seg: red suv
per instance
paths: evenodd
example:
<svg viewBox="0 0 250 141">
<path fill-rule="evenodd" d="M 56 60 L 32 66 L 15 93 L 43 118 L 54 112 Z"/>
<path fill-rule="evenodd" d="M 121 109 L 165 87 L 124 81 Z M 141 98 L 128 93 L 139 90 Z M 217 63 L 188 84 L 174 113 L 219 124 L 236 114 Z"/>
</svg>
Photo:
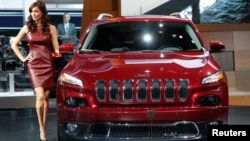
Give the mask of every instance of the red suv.
<svg viewBox="0 0 250 141">
<path fill-rule="evenodd" d="M 92 141 L 145 140 L 165 141 L 170 140 L 206 140 L 207 136 L 207 125 L 228 124 L 228 82 L 225 73 L 213 57 L 211 53 L 223 51 L 225 47 L 220 41 L 211 41 L 209 48 L 205 46 L 204 40 L 194 23 L 187 19 L 170 16 L 142 15 L 140 16 L 116 17 L 97 19 L 90 23 L 86 31 L 82 36 L 76 49 L 72 57 L 61 72 L 58 79 L 57 85 L 56 96 L 57 100 L 58 136 L 58 141 L 81 141 L 79 140 Z M 63 51 L 72 50 L 71 44 L 60 47 Z"/>
</svg>

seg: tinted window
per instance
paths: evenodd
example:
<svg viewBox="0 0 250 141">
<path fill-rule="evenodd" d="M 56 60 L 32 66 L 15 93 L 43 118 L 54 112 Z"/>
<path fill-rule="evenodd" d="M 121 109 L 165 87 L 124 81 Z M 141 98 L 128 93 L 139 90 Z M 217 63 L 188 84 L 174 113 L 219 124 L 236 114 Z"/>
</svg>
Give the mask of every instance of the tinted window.
<svg viewBox="0 0 250 141">
<path fill-rule="evenodd" d="M 175 23 L 153 22 L 135 22 L 131 23 L 111 23 L 99 25 L 95 27 L 90 32 L 83 46 L 83 49 L 91 49 L 107 51 L 111 51 L 118 50 L 122 48 L 125 51 L 153 50 L 176 51 L 180 51 L 201 50 L 202 46 L 198 38 L 192 28 L 188 24 L 182 23 Z"/>
</svg>

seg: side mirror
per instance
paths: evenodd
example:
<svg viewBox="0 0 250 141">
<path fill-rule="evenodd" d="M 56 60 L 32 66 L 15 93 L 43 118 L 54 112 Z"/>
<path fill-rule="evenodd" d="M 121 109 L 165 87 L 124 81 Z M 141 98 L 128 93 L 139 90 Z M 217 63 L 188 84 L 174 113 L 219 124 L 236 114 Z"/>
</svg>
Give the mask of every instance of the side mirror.
<svg viewBox="0 0 250 141">
<path fill-rule="evenodd" d="M 225 45 L 220 41 L 210 41 L 210 52 L 219 52 L 225 50 Z"/>
<path fill-rule="evenodd" d="M 59 47 L 60 54 L 61 53 L 73 53 L 74 44 L 72 43 L 63 43 L 65 44 L 61 44 Z"/>
</svg>

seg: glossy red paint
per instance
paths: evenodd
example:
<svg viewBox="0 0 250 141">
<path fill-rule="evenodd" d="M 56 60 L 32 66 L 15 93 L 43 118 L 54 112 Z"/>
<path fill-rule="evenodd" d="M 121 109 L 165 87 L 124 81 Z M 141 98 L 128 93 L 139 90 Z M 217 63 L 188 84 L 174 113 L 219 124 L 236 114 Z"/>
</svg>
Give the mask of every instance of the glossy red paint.
<svg viewBox="0 0 250 141">
<path fill-rule="evenodd" d="M 59 47 L 60 52 L 73 52 L 73 47 L 74 47 L 73 43 L 63 43 L 65 44 L 61 44 Z"/>
<path fill-rule="evenodd" d="M 159 140 L 206 140 L 206 136 L 207 125 L 212 124 L 227 124 L 228 120 L 228 83 L 226 74 L 220 66 L 214 59 L 210 52 L 218 52 L 226 48 L 223 43 L 216 41 L 211 42 L 210 50 L 205 46 L 205 42 L 194 23 L 187 19 L 175 18 L 167 16 L 155 16 L 119 17 L 109 18 L 96 20 L 92 22 L 80 40 L 78 48 L 75 50 L 72 58 L 61 72 L 57 84 L 57 104 L 58 126 L 58 140 L 102 140 L 107 139 L 112 140 L 121 140 L 125 138 L 129 140 L 142 140 L 146 139 Z M 133 48 L 136 44 L 136 38 L 131 38 L 137 35 L 137 31 L 142 31 L 145 42 L 152 39 L 156 39 L 160 41 L 159 37 L 164 36 L 167 31 L 171 31 L 172 41 L 178 38 L 177 44 L 187 38 L 187 44 L 182 44 L 181 49 L 173 44 L 161 47 L 160 43 L 152 42 L 153 46 L 149 44 L 137 46 L 138 48 Z M 143 30 L 148 30 L 150 34 L 157 31 L 153 36 L 146 36 Z M 119 46 L 113 48 L 110 46 L 116 46 L 121 38 L 125 40 Z M 100 40 L 99 34 L 104 34 L 102 37 Z M 161 26 L 167 27 L 162 31 Z M 115 43 L 110 45 L 112 39 Z M 145 25 L 145 29 L 140 27 Z M 112 32 L 116 36 L 111 36 Z M 164 39 L 164 42 L 169 40 Z M 143 49 L 137 49 L 143 47 Z"/>
</svg>

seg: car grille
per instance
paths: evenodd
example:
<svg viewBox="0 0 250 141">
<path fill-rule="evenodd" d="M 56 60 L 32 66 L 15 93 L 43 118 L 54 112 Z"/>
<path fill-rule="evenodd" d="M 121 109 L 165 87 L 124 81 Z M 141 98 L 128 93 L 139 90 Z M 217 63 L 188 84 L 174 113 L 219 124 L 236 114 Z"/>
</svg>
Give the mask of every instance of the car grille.
<svg viewBox="0 0 250 141">
<path fill-rule="evenodd" d="M 126 138 L 151 137 L 167 137 L 184 138 L 193 137 L 197 136 L 200 132 L 198 126 L 193 122 L 185 121 L 181 121 L 173 124 L 157 124 L 159 125 L 151 124 L 146 124 L 143 125 L 139 124 L 119 124 L 99 123 L 95 123 L 91 125 L 88 131 L 88 135 L 91 137 L 108 137 L 117 138 L 117 137 L 121 138 L 126 137 Z"/>
<path fill-rule="evenodd" d="M 177 81 L 170 79 L 163 80 L 157 79 L 150 79 L 152 80 L 144 79 L 134 80 L 130 79 L 132 80 L 112 80 L 108 81 L 104 80 L 97 80 L 96 83 L 96 95 L 99 102 L 108 102 L 106 101 L 115 102 L 123 101 L 126 102 L 142 102 L 150 100 L 153 101 L 159 101 L 163 100 L 168 101 L 173 101 L 177 98 L 180 101 L 184 101 L 187 99 L 188 93 L 188 87 L 189 81 L 186 79 L 181 79 Z"/>
</svg>

